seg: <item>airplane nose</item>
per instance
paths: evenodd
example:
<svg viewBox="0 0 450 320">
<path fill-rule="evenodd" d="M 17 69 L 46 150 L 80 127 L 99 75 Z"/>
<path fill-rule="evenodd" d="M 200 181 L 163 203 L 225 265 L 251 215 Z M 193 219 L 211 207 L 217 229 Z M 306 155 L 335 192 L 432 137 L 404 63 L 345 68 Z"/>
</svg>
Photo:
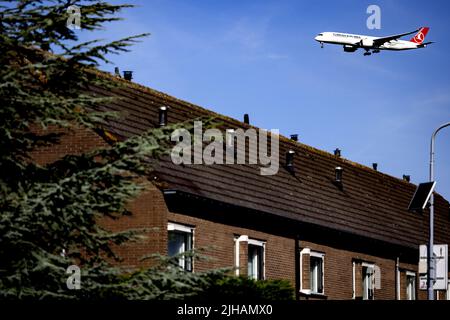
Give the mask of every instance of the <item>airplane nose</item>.
<svg viewBox="0 0 450 320">
<path fill-rule="evenodd" d="M 319 41 L 319 38 L 318 40 L 319 36 L 316 36 L 314 39 L 317 41 Z"/>
</svg>

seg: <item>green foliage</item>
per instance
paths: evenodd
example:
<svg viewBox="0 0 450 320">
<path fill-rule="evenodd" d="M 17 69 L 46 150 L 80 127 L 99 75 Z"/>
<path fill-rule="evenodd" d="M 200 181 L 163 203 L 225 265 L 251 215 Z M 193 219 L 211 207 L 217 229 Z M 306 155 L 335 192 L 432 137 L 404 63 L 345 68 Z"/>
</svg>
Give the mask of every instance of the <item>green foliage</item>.
<svg viewBox="0 0 450 320">
<path fill-rule="evenodd" d="M 81 29 L 93 31 L 101 28 L 104 23 L 118 20 L 117 13 L 130 5 L 111 5 L 102 1 L 0 1 L 0 119 L 0 298 L 41 299 L 49 298 L 72 299 L 180 299 L 188 297 L 195 299 L 207 296 L 277 300 L 292 298 L 292 288 L 284 281 L 255 281 L 242 278 L 229 278 L 223 274 L 228 270 L 217 270 L 205 273 L 186 273 L 177 266 L 177 258 L 160 257 L 154 267 L 143 269 L 127 269 L 116 267 L 120 258 L 115 255 L 112 247 L 141 239 L 143 230 L 127 230 L 112 233 L 97 222 L 102 219 L 117 219 L 131 213 L 126 210 L 126 204 L 150 183 L 141 177 L 151 175 L 155 161 L 172 147 L 168 136 L 175 127 L 155 129 L 104 148 L 77 155 L 69 154 L 58 160 L 44 165 L 38 164 L 31 155 L 40 148 L 57 144 L 66 131 L 82 128 L 101 130 L 108 119 L 118 115 L 99 111 L 100 107 L 115 97 L 96 97 L 88 89 L 93 86 L 108 89 L 121 84 L 93 70 L 100 61 L 108 61 L 106 55 L 127 51 L 128 46 L 144 35 L 135 36 L 104 44 L 94 41 L 79 44 L 76 32 L 66 27 L 68 5 L 77 5 L 81 10 Z M 81 289 L 68 291 L 66 268 L 74 264 L 81 267 Z"/>
<path fill-rule="evenodd" d="M 97 222 L 102 219 L 116 219 L 129 214 L 125 205 L 149 184 L 141 177 L 151 174 L 156 159 L 170 149 L 169 135 L 173 127 L 152 130 L 143 134 L 98 150 L 79 155 L 67 155 L 61 159 L 44 165 L 38 164 L 31 155 L 40 148 L 57 144 L 64 132 L 79 128 L 102 129 L 103 125 L 115 114 L 97 111 L 113 98 L 95 96 L 88 90 L 92 86 L 107 89 L 120 84 L 94 70 L 99 61 L 107 61 L 106 54 L 127 51 L 127 47 L 143 35 L 128 38 L 104 44 L 97 42 L 79 43 L 76 33 L 66 27 L 68 5 L 78 5 L 81 9 L 81 27 L 85 30 L 98 30 L 104 23 L 118 20 L 117 13 L 129 5 L 111 5 L 102 1 L 24 1 L 2 1 L 0 18 L 0 125 L 0 298 L 65 298 L 167 299 L 192 294 L 204 281 L 204 275 L 186 273 L 169 260 L 162 259 L 155 267 L 143 270 L 129 270 L 117 267 L 118 258 L 111 247 L 141 239 L 143 230 L 127 230 L 112 233 Z M 73 264 L 81 266 L 81 290 L 68 290 L 66 268 Z"/>
<path fill-rule="evenodd" d="M 275 301 L 294 300 L 294 289 L 290 283 L 286 280 L 255 280 L 244 277 L 234 277 L 223 275 L 212 275 L 203 291 L 194 297 L 194 300 L 209 301 L 225 301 L 229 300 L 238 301 Z"/>
</svg>

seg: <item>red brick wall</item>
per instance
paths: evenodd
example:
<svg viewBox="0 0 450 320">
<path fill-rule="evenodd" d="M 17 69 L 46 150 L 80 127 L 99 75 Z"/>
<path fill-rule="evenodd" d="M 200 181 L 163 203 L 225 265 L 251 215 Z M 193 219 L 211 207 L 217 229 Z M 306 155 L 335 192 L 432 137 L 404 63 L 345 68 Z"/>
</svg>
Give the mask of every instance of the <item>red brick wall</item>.
<svg viewBox="0 0 450 320">
<path fill-rule="evenodd" d="M 123 217 L 114 221 L 108 218 L 103 219 L 101 223 L 104 227 L 112 231 L 116 231 L 132 229 L 149 229 L 144 235 L 145 239 L 139 241 L 132 244 L 123 246 L 115 250 L 118 255 L 123 259 L 122 263 L 127 266 L 144 265 L 149 265 L 151 261 L 142 262 L 138 261 L 145 255 L 156 253 L 166 254 L 167 250 L 167 208 L 163 197 L 160 191 L 154 186 L 149 184 L 148 189 L 144 191 L 133 201 L 129 205 L 129 209 L 133 214 L 128 217 Z M 62 129 L 50 129 L 54 133 L 63 133 L 60 143 L 34 151 L 30 154 L 36 162 L 42 165 L 55 161 L 67 154 L 80 154 L 98 148 L 109 146 L 98 134 L 89 129 L 78 128 L 78 129 L 70 131 Z M 36 127 L 35 132 L 48 133 Z"/>
<path fill-rule="evenodd" d="M 181 214 L 169 212 L 168 219 L 173 222 L 195 226 L 195 248 L 210 248 L 204 253 L 213 259 L 209 261 L 197 261 L 195 265 L 195 271 L 203 271 L 208 269 L 234 266 L 235 254 L 234 241 L 235 235 L 247 235 L 252 238 L 266 241 L 266 279 L 287 279 L 295 286 L 295 239 L 280 236 L 239 227 L 231 226 Z M 309 248 L 313 251 L 317 251 L 325 254 L 324 263 L 324 293 L 327 299 L 352 299 L 353 291 L 353 261 L 361 261 L 356 266 L 356 296 L 362 298 L 362 271 L 361 262 L 373 263 L 379 267 L 381 272 L 381 289 L 375 289 L 375 300 L 396 300 L 396 259 L 390 259 L 330 246 L 321 245 L 308 241 L 304 241 L 300 238 L 299 243 L 300 249 Z M 302 276 L 303 288 L 309 289 L 309 260 L 304 259 Z M 246 274 L 246 255 L 245 246 L 241 245 L 241 266 Z M 399 267 L 414 271 L 418 269 L 416 265 L 405 264 L 401 262 Z M 402 299 L 405 299 L 406 285 L 405 280 L 401 279 L 401 286 L 400 291 Z M 424 292 L 417 290 L 418 298 L 425 298 Z"/>
<path fill-rule="evenodd" d="M 311 250 L 325 253 L 324 262 L 324 293 L 328 299 L 352 299 L 353 289 L 353 261 L 355 261 L 355 296 L 361 298 L 362 296 L 362 269 L 361 262 L 372 263 L 380 267 L 381 275 L 381 289 L 375 289 L 374 295 L 376 300 L 392 300 L 396 299 L 396 260 L 376 256 L 359 252 L 324 245 L 320 245 L 307 241 L 300 240 L 300 248 L 310 248 Z M 404 270 L 401 272 L 400 289 L 401 299 L 405 299 L 406 293 L 406 274 Z M 413 271 L 417 272 L 417 265 L 403 263 L 400 259 L 400 269 Z M 417 290 L 417 295 L 419 299 L 425 299 L 426 295 L 424 291 Z M 309 274 L 303 277 L 307 287 L 309 286 Z"/>
<path fill-rule="evenodd" d="M 419 274 L 417 273 L 418 269 L 418 266 L 413 264 L 401 262 L 401 260 L 399 265 L 400 271 L 400 283 L 399 287 L 400 293 L 400 299 L 405 301 L 406 297 L 406 290 L 407 286 L 406 285 L 407 271 L 414 272 L 415 272 L 416 276 L 416 299 L 421 300 L 425 300 L 427 299 L 427 295 L 426 290 L 419 290 Z"/>
<path fill-rule="evenodd" d="M 214 260 L 206 262 L 199 262 L 195 265 L 197 271 L 234 265 L 234 236 L 246 234 L 250 237 L 266 241 L 266 278 L 271 279 L 281 278 L 290 280 L 294 286 L 295 280 L 295 240 L 289 238 L 243 228 L 230 226 L 176 213 L 169 213 L 168 218 L 172 221 L 195 226 L 196 240 L 195 246 L 199 248 L 214 245 L 215 249 L 207 252 Z M 300 249 L 309 248 L 313 251 L 317 251 L 325 254 L 324 263 L 324 294 L 327 299 L 353 299 L 353 261 L 356 261 L 355 268 L 355 293 L 357 298 L 362 298 L 362 267 L 361 262 L 373 263 L 380 268 L 381 276 L 381 289 L 375 289 L 374 295 L 376 300 L 393 300 L 397 298 L 396 283 L 396 259 L 381 257 L 348 249 L 337 248 L 329 245 L 324 245 L 302 240 L 300 236 L 299 243 Z M 405 300 L 406 292 L 406 274 L 404 270 L 417 271 L 417 265 L 403 262 L 400 258 L 400 286 L 400 298 Z M 309 288 L 309 261 L 305 260 L 302 264 L 303 268 L 302 278 L 304 290 Z M 426 299 L 426 292 L 418 289 L 418 274 L 417 276 L 417 289 L 416 294 L 418 299 Z"/>
<path fill-rule="evenodd" d="M 114 221 L 102 221 L 103 225 L 114 230 L 122 230 L 132 228 L 152 228 L 143 241 L 126 246 L 117 249 L 117 253 L 124 258 L 124 265 L 138 265 L 141 256 L 154 252 L 167 253 L 167 222 L 171 221 L 195 226 L 195 248 L 205 248 L 204 253 L 212 259 L 205 261 L 196 261 L 193 266 L 196 272 L 210 269 L 235 266 L 235 245 L 234 240 L 236 236 L 246 235 L 250 238 L 266 241 L 265 264 L 265 273 L 267 279 L 287 279 L 295 286 L 296 275 L 299 271 L 296 267 L 296 239 L 292 237 L 254 230 L 249 227 L 245 228 L 226 224 L 168 211 L 163 195 L 156 187 L 151 186 L 129 205 L 133 215 Z M 311 240 L 307 241 L 300 236 L 297 244 L 300 249 L 307 248 L 324 253 L 324 294 L 329 299 L 352 299 L 353 287 L 352 262 L 356 260 L 373 263 L 381 268 L 381 290 L 375 290 L 375 299 L 396 299 L 396 263 L 395 259 L 384 258 L 353 250 L 350 245 L 344 248 L 331 245 L 317 244 Z M 43 148 L 32 154 L 38 163 L 44 164 L 55 160 L 65 154 L 77 154 L 88 151 L 94 148 L 106 146 L 104 140 L 92 131 L 83 129 L 72 132 L 63 137 L 60 145 L 53 146 L 49 148 Z M 241 274 L 247 274 L 247 250 L 243 242 L 240 253 Z M 304 261 L 303 266 L 303 278 L 304 288 L 309 288 L 309 261 Z M 400 278 L 400 295 L 404 300 L 406 292 L 406 273 L 402 270 Z M 417 265 L 406 264 L 400 260 L 400 269 L 417 271 Z M 426 299 L 426 291 L 417 290 L 418 299 Z M 362 296 L 362 286 L 357 282 L 356 289 L 356 296 Z M 358 264 L 355 270 L 357 280 L 361 279 L 361 268 Z M 441 298 L 446 297 L 443 291 Z M 210 212 L 212 218 L 215 212 Z"/>
<path fill-rule="evenodd" d="M 36 162 L 42 165 L 53 162 L 68 154 L 73 154 L 77 155 L 97 148 L 106 147 L 107 143 L 97 134 L 93 131 L 89 129 L 81 128 L 71 130 L 61 129 L 55 129 L 53 128 L 46 131 L 40 128 L 35 128 L 35 132 L 46 134 L 51 131 L 53 133 L 63 133 L 59 144 L 55 144 L 47 147 L 43 147 L 31 153 L 31 155 Z"/>
<path fill-rule="evenodd" d="M 211 261 L 195 261 L 195 271 L 202 271 L 214 268 L 231 267 L 235 267 L 235 253 L 234 242 L 235 236 L 246 235 L 250 238 L 259 240 L 266 241 L 265 254 L 265 272 L 266 278 L 273 279 L 287 279 L 295 286 L 295 239 L 287 238 L 271 234 L 240 227 L 231 226 L 181 214 L 169 212 L 168 219 L 173 222 L 195 226 L 195 248 L 206 248 L 204 254 L 210 257 Z M 245 247 L 241 247 L 240 253 L 242 254 L 240 262 L 243 272 L 247 273 L 247 259 Z"/>
<path fill-rule="evenodd" d="M 155 186 L 150 186 L 127 206 L 132 213 L 131 216 L 122 217 L 117 220 L 105 219 L 101 222 L 104 227 L 112 231 L 117 231 L 133 229 L 146 229 L 147 231 L 142 234 L 145 238 L 136 242 L 134 242 L 115 248 L 115 252 L 124 260 L 121 263 L 125 266 L 149 266 L 155 261 L 151 260 L 140 261 L 142 257 L 154 253 L 167 254 L 167 209 L 161 193 Z"/>
<path fill-rule="evenodd" d="M 247 276 L 248 274 L 248 241 L 243 241 L 239 243 L 239 275 L 243 276 Z"/>
</svg>

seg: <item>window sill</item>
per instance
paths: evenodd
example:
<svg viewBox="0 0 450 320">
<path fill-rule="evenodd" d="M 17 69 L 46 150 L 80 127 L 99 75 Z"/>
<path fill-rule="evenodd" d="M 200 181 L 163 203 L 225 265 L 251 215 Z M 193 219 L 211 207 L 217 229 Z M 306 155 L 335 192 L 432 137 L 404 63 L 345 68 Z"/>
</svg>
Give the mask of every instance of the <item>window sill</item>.
<svg viewBox="0 0 450 320">
<path fill-rule="evenodd" d="M 302 297 L 308 298 L 319 299 L 324 299 L 324 300 L 328 298 L 327 295 L 326 295 L 322 293 L 315 293 L 309 292 L 299 291 L 299 295 Z"/>
</svg>

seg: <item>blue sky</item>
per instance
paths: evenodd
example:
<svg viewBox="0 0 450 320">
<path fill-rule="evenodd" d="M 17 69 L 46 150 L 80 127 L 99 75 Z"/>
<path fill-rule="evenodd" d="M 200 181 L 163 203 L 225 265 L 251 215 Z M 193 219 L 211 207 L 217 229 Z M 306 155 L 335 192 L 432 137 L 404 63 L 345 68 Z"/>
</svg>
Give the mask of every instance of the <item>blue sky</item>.
<svg viewBox="0 0 450 320">
<path fill-rule="evenodd" d="M 104 31 L 91 34 L 80 31 L 81 39 L 102 38 L 110 40 L 150 31 L 151 36 L 132 48 L 132 52 L 110 57 L 114 64 L 101 67 L 112 72 L 116 64 L 122 70 L 134 70 L 134 81 L 237 119 L 242 119 L 244 113 L 249 113 L 251 123 L 262 128 L 278 128 L 283 135 L 297 133 L 301 142 L 330 152 L 339 146 L 344 157 L 369 166 L 374 162 L 378 162 L 380 171 L 399 177 L 409 173 L 414 183 L 428 181 L 429 142 L 432 131 L 442 123 L 450 121 L 450 63 L 449 58 L 450 2 L 445 1 L 170 1 L 127 1 L 140 7 L 126 10 L 121 16 L 126 20 L 107 25 Z M 327 45 L 322 50 L 313 38 L 318 32 L 335 31 L 381 36 L 411 31 L 423 25 L 432 27 L 426 40 L 438 42 L 424 49 L 405 52 L 385 52 L 365 58 L 362 51 L 344 54 L 342 47 Z M 440 133 L 437 140 L 436 161 L 437 190 L 450 200 L 450 127 Z M 370 30 L 366 28 L 367 8 L 371 3 L 381 7 L 381 30 Z"/>
</svg>

